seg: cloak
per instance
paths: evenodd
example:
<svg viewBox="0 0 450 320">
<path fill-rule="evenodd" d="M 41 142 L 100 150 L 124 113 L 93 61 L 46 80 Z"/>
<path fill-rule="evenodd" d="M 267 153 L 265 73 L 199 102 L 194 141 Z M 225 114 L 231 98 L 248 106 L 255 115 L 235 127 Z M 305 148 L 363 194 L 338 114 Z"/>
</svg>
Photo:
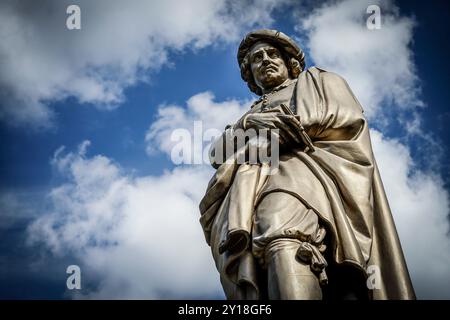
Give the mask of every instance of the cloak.
<svg viewBox="0 0 450 320">
<path fill-rule="evenodd" d="M 372 150 L 368 125 L 361 106 L 342 77 L 316 67 L 301 72 L 291 90 L 289 104 L 295 114 L 299 116 L 305 131 L 312 140 L 315 150 L 307 152 L 299 148 L 293 148 L 280 155 L 279 172 L 261 179 L 261 166 L 245 164 L 227 163 L 221 164 L 210 181 L 200 205 L 200 222 L 214 258 L 226 296 L 230 299 L 261 299 L 261 285 L 258 278 L 257 263 L 251 251 L 252 216 L 259 201 L 270 192 L 280 191 L 290 193 L 318 215 L 322 224 L 326 227 L 330 246 L 327 250 L 332 263 L 338 266 L 345 266 L 360 274 L 363 282 L 367 279 L 369 266 L 376 266 L 380 273 L 376 289 L 370 290 L 370 298 L 375 299 L 414 299 L 415 296 L 393 219 Z M 221 245 L 231 241 L 234 249 L 222 252 Z M 280 102 L 275 92 L 272 98 L 272 106 Z M 248 112 L 258 112 L 256 107 Z"/>
</svg>

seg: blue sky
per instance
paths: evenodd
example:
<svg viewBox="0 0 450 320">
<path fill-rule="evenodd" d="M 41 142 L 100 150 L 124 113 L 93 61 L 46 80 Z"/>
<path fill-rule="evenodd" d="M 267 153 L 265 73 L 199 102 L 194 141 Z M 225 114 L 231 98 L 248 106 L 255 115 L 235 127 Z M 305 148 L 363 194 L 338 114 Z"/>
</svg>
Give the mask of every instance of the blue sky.
<svg viewBox="0 0 450 320">
<path fill-rule="evenodd" d="M 81 7 L 82 29 L 70 31 L 65 28 L 65 9 L 70 2 L 45 0 L 39 8 L 26 0 L 15 2 L 5 1 L 0 6 L 0 63 L 3 71 L 0 77 L 0 183 L 0 298 L 223 298 L 220 284 L 198 222 L 198 202 L 213 171 L 206 165 L 174 165 L 170 158 L 170 132 L 178 128 L 192 129 L 193 121 L 202 120 L 207 128 L 222 128 L 244 111 L 255 97 L 241 80 L 236 60 L 236 49 L 243 35 L 253 29 L 263 27 L 278 29 L 298 40 L 307 53 L 307 67 L 317 65 L 344 76 L 363 105 L 371 125 L 375 151 L 417 293 L 420 298 L 450 298 L 450 276 L 446 272 L 450 256 L 448 191 L 450 187 L 448 109 L 449 94 L 448 28 L 449 8 L 446 2 L 343 1 L 318 3 L 310 1 L 260 1 L 253 7 L 246 3 L 192 1 L 182 9 L 177 1 L 164 5 L 154 2 L 136 1 L 129 5 L 120 2 L 76 1 Z M 371 31 L 365 29 L 366 9 L 369 4 L 379 4 L 382 11 L 382 29 Z M 82 271 L 82 291 L 66 291 L 66 266 L 78 264 Z M 184 271 L 177 270 L 181 260 Z"/>
</svg>

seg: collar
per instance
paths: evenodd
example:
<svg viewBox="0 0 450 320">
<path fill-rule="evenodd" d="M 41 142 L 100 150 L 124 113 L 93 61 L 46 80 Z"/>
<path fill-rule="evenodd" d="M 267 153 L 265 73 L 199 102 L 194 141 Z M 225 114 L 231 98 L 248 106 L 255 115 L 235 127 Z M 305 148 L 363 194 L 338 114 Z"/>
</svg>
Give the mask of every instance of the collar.
<svg viewBox="0 0 450 320">
<path fill-rule="evenodd" d="M 265 94 L 262 95 L 269 95 L 287 87 L 293 83 L 294 83 L 298 80 L 297 79 L 293 79 L 289 78 L 281 84 L 273 88 L 269 91 L 263 93 Z"/>
<path fill-rule="evenodd" d="M 264 93 L 257 101 L 255 101 L 251 107 L 252 108 L 262 101 L 267 101 L 267 97 L 289 86 L 296 83 L 298 79 L 294 79 L 288 78 L 286 81 L 279 85 L 273 88 L 269 91 Z"/>
</svg>

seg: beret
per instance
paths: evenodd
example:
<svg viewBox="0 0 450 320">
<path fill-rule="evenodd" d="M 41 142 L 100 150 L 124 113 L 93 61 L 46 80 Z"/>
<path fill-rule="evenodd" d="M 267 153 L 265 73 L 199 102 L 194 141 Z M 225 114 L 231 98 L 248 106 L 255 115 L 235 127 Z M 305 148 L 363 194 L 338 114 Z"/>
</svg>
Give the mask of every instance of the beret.
<svg viewBox="0 0 450 320">
<path fill-rule="evenodd" d="M 280 49 L 283 49 L 289 56 L 294 58 L 298 60 L 300 64 L 302 71 L 305 66 L 305 56 L 303 50 L 289 37 L 280 31 L 268 29 L 259 29 L 261 30 L 256 30 L 249 33 L 244 37 L 239 46 L 237 57 L 239 65 L 240 66 L 248 52 L 252 47 L 255 44 L 260 41 L 263 41 L 268 43 L 273 44 Z"/>
</svg>

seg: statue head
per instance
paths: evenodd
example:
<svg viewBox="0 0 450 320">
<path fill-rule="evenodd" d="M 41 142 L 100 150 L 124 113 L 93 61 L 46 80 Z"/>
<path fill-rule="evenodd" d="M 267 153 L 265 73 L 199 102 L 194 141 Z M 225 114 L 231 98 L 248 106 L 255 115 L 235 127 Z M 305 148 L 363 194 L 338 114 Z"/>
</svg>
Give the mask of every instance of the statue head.
<svg viewBox="0 0 450 320">
<path fill-rule="evenodd" d="M 304 70 L 305 64 L 304 53 L 291 38 L 276 30 L 263 29 L 251 32 L 241 41 L 238 52 L 238 62 L 240 66 L 242 79 L 246 81 L 251 91 L 259 95 L 281 84 L 288 78 L 295 78 Z"/>
</svg>

